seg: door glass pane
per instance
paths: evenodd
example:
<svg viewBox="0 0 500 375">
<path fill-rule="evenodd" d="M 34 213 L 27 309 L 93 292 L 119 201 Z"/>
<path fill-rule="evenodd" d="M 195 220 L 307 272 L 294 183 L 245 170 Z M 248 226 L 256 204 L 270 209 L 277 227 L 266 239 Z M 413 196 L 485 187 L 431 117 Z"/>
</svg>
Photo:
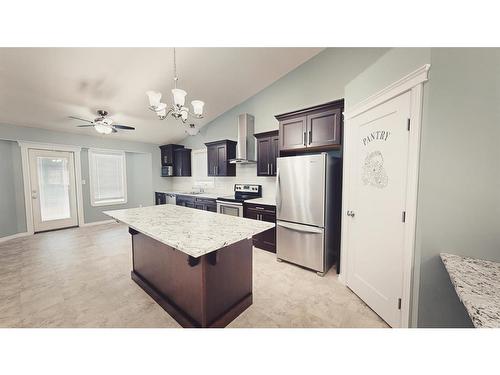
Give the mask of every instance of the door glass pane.
<svg viewBox="0 0 500 375">
<path fill-rule="evenodd" d="M 71 217 L 70 208 L 69 175 L 68 160 L 64 158 L 44 157 L 37 157 L 37 166 L 39 186 L 40 211 L 42 221 L 46 221 L 62 219 L 66 219 Z"/>
<path fill-rule="evenodd" d="M 228 206 L 221 205 L 220 208 L 221 212 L 220 213 L 228 215 L 237 216 L 239 216 L 240 208 L 236 207 Z"/>
</svg>

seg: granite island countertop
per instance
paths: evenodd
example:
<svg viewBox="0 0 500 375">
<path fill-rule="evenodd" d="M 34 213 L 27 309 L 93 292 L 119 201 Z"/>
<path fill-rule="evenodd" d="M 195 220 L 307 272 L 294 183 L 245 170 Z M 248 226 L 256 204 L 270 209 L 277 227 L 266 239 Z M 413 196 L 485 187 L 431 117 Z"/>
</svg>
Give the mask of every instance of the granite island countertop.
<svg viewBox="0 0 500 375">
<path fill-rule="evenodd" d="M 464 305 L 473 323 L 476 328 L 500 328 L 500 263 L 496 262 L 477 259 L 444 253 L 440 255 L 454 287 L 459 298 Z"/>
<path fill-rule="evenodd" d="M 109 211 L 103 213 L 156 240 L 194 257 L 199 257 L 257 234 L 274 227 L 273 223 L 220 214 L 176 205 L 160 205 L 147 207 Z"/>
</svg>

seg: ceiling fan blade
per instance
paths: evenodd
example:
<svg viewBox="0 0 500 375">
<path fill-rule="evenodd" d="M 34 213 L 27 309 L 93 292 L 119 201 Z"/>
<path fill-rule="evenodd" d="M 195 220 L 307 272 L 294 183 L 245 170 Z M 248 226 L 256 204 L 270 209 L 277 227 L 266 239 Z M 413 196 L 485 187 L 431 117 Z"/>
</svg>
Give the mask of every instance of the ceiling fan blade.
<svg viewBox="0 0 500 375">
<path fill-rule="evenodd" d="M 130 126 L 120 125 L 113 125 L 114 128 L 126 130 L 135 130 L 135 128 Z"/>
<path fill-rule="evenodd" d="M 76 127 L 94 127 L 93 123 L 92 125 L 79 125 Z"/>
<path fill-rule="evenodd" d="M 93 124 L 93 121 L 88 120 L 73 116 L 69 116 L 68 118 L 74 119 L 86 122 Z"/>
</svg>

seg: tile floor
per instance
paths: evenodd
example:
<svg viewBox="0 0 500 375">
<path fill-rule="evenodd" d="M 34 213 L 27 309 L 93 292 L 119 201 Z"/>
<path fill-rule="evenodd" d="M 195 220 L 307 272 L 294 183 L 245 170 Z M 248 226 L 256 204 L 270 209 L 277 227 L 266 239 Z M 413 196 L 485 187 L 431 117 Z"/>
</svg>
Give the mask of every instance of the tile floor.
<svg viewBox="0 0 500 375">
<path fill-rule="evenodd" d="M 130 279 L 131 261 L 130 237 L 126 226 L 117 223 L 43 233 L 0 243 L 0 327 L 180 327 L 175 321 Z M 385 323 L 353 293 L 339 282 L 332 269 L 323 279 L 312 272 L 290 264 L 276 262 L 275 255 L 259 249 L 254 249 L 254 304 L 228 326 L 231 327 L 388 327 Z"/>
</svg>

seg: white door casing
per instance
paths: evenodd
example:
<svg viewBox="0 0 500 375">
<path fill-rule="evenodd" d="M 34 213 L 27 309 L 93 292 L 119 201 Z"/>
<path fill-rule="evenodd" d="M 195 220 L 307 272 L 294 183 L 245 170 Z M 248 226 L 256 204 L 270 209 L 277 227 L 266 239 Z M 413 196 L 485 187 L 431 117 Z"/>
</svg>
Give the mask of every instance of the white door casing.
<svg viewBox="0 0 500 375">
<path fill-rule="evenodd" d="M 393 225 L 397 227 L 397 220 L 401 223 L 396 236 L 391 237 L 392 245 L 400 241 L 400 272 L 391 270 L 391 275 L 399 280 L 399 288 L 392 288 L 392 292 L 400 289 L 401 307 L 399 315 L 393 311 L 392 317 L 384 317 L 393 327 L 407 327 L 415 324 L 416 308 L 418 295 L 412 295 L 411 291 L 418 289 L 418 273 L 413 280 L 415 253 L 415 232 L 421 124 L 422 110 L 423 83 L 428 80 L 430 65 L 426 64 L 351 108 L 345 113 L 344 146 L 343 199 L 342 206 L 343 216 L 342 225 L 341 270 L 340 280 L 349 286 L 353 279 L 352 272 L 356 266 L 351 263 L 356 247 L 362 245 L 364 239 L 358 234 L 355 239 L 353 235 L 356 231 L 354 223 L 362 224 L 371 211 L 372 215 L 378 206 L 371 204 L 368 211 L 361 213 L 359 205 L 370 195 L 362 195 L 356 204 L 358 182 L 380 189 L 370 184 L 370 178 L 379 177 L 371 182 L 380 185 L 387 183 L 387 189 L 391 180 L 388 174 L 386 182 L 384 172 L 375 176 L 368 175 L 364 183 L 361 169 L 355 169 L 356 165 L 361 166 L 369 154 L 365 150 L 364 159 L 358 155 L 358 134 L 353 124 L 365 122 L 366 126 L 361 132 L 370 128 L 369 116 L 381 125 L 399 116 L 386 109 L 392 104 L 384 106 L 387 113 L 383 114 L 384 110 L 379 110 L 379 117 L 372 110 L 387 103 L 397 97 L 401 97 L 392 103 L 393 107 L 397 102 L 405 108 L 410 122 L 409 131 L 407 121 L 403 121 L 403 126 L 408 135 L 405 162 L 400 158 L 394 163 L 387 164 L 387 156 L 382 159 L 375 148 L 371 149 L 372 154 L 367 163 L 376 169 L 383 160 L 382 166 L 390 168 L 406 163 L 406 168 L 399 177 L 399 199 L 404 196 L 404 208 L 399 210 L 397 218 L 392 217 Z M 370 292 L 383 301 L 384 292 L 367 285 L 371 283 L 377 284 L 377 274 L 372 274 L 373 280 L 365 280 L 364 277 L 369 278 L 371 269 L 364 265 L 369 274 L 362 276 L 363 269 L 357 270 L 354 283 L 364 284 L 365 292 Z M 365 301 L 374 308 L 377 302 L 367 301 L 372 297 L 364 297 Z M 370 235 L 380 242 L 384 238 L 372 233 Z M 381 283 L 379 287 L 386 287 L 385 293 L 390 293 L 391 288 Z M 354 218 L 347 216 L 347 211 L 355 211 Z M 410 323 L 410 306 L 413 306 L 412 323 Z M 402 211 L 406 211 L 405 223 L 402 222 Z M 387 223 L 386 217 L 381 217 L 378 222 Z M 381 274 L 386 271 L 379 266 L 375 266 Z M 382 142 L 382 134 L 379 132 L 377 141 Z M 405 109 L 400 112 L 402 118 Z M 395 306 L 392 299 L 390 305 Z M 377 252 L 373 245 L 372 251 Z"/>
<path fill-rule="evenodd" d="M 354 142 L 352 150 L 353 154 L 351 174 L 351 190 L 352 198 L 350 206 L 355 215 L 348 218 L 351 222 L 347 285 L 376 312 L 393 327 L 399 327 L 401 323 L 399 300 L 402 296 L 403 274 L 404 223 L 403 216 L 406 209 L 406 196 L 407 164 L 409 132 L 406 125 L 410 114 L 410 93 L 407 92 L 352 119 L 351 125 Z"/>
<path fill-rule="evenodd" d="M 33 225 L 35 232 L 50 230 L 74 226 L 78 225 L 77 202 L 75 173 L 74 152 L 31 149 L 29 151 L 29 159 L 30 181 L 32 205 Z"/>
</svg>

